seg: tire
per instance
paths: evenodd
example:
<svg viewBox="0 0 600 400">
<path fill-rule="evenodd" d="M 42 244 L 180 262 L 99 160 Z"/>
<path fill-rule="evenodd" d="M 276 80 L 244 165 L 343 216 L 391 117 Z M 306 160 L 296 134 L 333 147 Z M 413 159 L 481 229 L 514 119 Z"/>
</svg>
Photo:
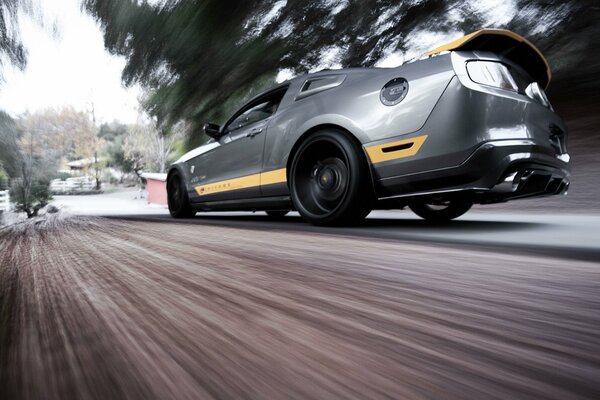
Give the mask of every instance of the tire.
<svg viewBox="0 0 600 400">
<path fill-rule="evenodd" d="M 453 201 L 443 201 L 445 202 L 427 203 L 414 203 L 409 205 L 409 208 L 416 214 L 422 218 L 430 222 L 446 222 L 456 218 L 466 213 L 471 208 L 473 204 L 469 202 Z"/>
<path fill-rule="evenodd" d="M 358 223 L 364 219 L 372 209 L 374 197 L 370 173 L 364 152 L 360 145 L 343 133 L 335 130 L 319 131 L 311 136 L 301 144 L 293 159 L 289 178 L 292 201 L 295 208 L 306 221 L 316 225 L 346 225 Z"/>
<path fill-rule="evenodd" d="M 190 204 L 184 180 L 178 172 L 174 172 L 169 177 L 167 183 L 167 194 L 169 211 L 171 216 L 175 218 L 188 218 L 193 217 L 196 213 L 192 208 Z"/>
<path fill-rule="evenodd" d="M 265 213 L 270 217 L 275 219 L 277 218 L 281 218 L 288 214 L 291 211 L 289 210 L 269 210 Z"/>
</svg>

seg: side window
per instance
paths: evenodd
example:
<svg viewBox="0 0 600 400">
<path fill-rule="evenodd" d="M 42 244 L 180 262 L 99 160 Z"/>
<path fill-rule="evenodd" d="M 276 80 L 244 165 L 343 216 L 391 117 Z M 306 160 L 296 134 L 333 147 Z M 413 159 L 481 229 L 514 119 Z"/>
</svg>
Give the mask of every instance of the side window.
<svg viewBox="0 0 600 400">
<path fill-rule="evenodd" d="M 247 125 L 263 120 L 269 117 L 274 114 L 277 108 L 278 103 L 274 103 L 273 101 L 265 101 L 245 111 L 230 123 L 227 128 L 228 131 L 233 131 L 242 128 Z"/>
<path fill-rule="evenodd" d="M 252 103 L 241 109 L 233 119 L 229 122 L 227 124 L 224 130 L 226 132 L 231 132 L 242 128 L 246 126 L 268 118 L 276 112 L 281 101 L 288 88 L 289 87 L 284 87 Z"/>
</svg>

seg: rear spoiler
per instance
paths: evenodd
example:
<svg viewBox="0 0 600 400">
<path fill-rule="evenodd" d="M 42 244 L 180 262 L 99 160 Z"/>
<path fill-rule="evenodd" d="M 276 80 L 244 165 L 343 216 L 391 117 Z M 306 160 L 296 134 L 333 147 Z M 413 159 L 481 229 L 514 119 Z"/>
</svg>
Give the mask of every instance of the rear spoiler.
<svg viewBox="0 0 600 400">
<path fill-rule="evenodd" d="M 547 87 L 551 79 L 551 73 L 549 65 L 542 53 L 529 41 L 516 33 L 502 29 L 484 29 L 472 33 L 456 40 L 429 51 L 424 55 L 431 56 L 446 51 L 461 50 L 470 51 L 475 50 L 490 51 L 506 58 L 511 61 L 516 63 L 524 69 L 543 87 Z"/>
</svg>

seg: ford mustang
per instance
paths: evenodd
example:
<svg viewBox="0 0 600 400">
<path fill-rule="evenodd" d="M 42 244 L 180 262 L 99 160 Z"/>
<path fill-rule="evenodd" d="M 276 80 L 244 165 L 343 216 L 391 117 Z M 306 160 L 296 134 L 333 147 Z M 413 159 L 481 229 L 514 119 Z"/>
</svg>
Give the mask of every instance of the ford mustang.
<svg viewBox="0 0 600 400">
<path fill-rule="evenodd" d="M 171 216 L 178 218 L 189 217 L 200 211 L 265 211 L 274 218 L 296 209 L 305 220 L 318 225 L 357 223 L 373 209 L 399 209 L 408 207 L 426 220 L 443 221 L 458 217 L 468 211 L 473 204 L 488 204 L 530 197 L 565 194 L 569 186 L 570 170 L 566 144 L 567 130 L 562 120 L 554 111 L 544 91 L 552 78 L 548 63 L 538 49 L 523 37 L 506 30 L 484 29 L 432 50 L 419 59 L 396 68 L 358 68 L 321 71 L 300 76 L 280 84 L 250 100 L 222 126 L 207 122 L 203 129 L 210 139 L 206 144 L 187 153 L 169 168 L 167 180 L 168 203 Z"/>
</svg>

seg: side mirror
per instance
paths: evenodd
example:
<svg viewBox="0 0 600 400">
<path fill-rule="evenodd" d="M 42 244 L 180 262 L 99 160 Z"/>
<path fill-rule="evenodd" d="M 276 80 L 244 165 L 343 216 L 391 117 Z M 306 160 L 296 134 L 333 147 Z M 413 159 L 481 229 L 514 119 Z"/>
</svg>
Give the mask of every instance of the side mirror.
<svg viewBox="0 0 600 400">
<path fill-rule="evenodd" d="M 205 123 L 203 129 L 206 134 L 210 137 L 215 139 L 215 140 L 219 138 L 221 135 L 220 126 L 216 124 L 212 123 Z"/>
</svg>

